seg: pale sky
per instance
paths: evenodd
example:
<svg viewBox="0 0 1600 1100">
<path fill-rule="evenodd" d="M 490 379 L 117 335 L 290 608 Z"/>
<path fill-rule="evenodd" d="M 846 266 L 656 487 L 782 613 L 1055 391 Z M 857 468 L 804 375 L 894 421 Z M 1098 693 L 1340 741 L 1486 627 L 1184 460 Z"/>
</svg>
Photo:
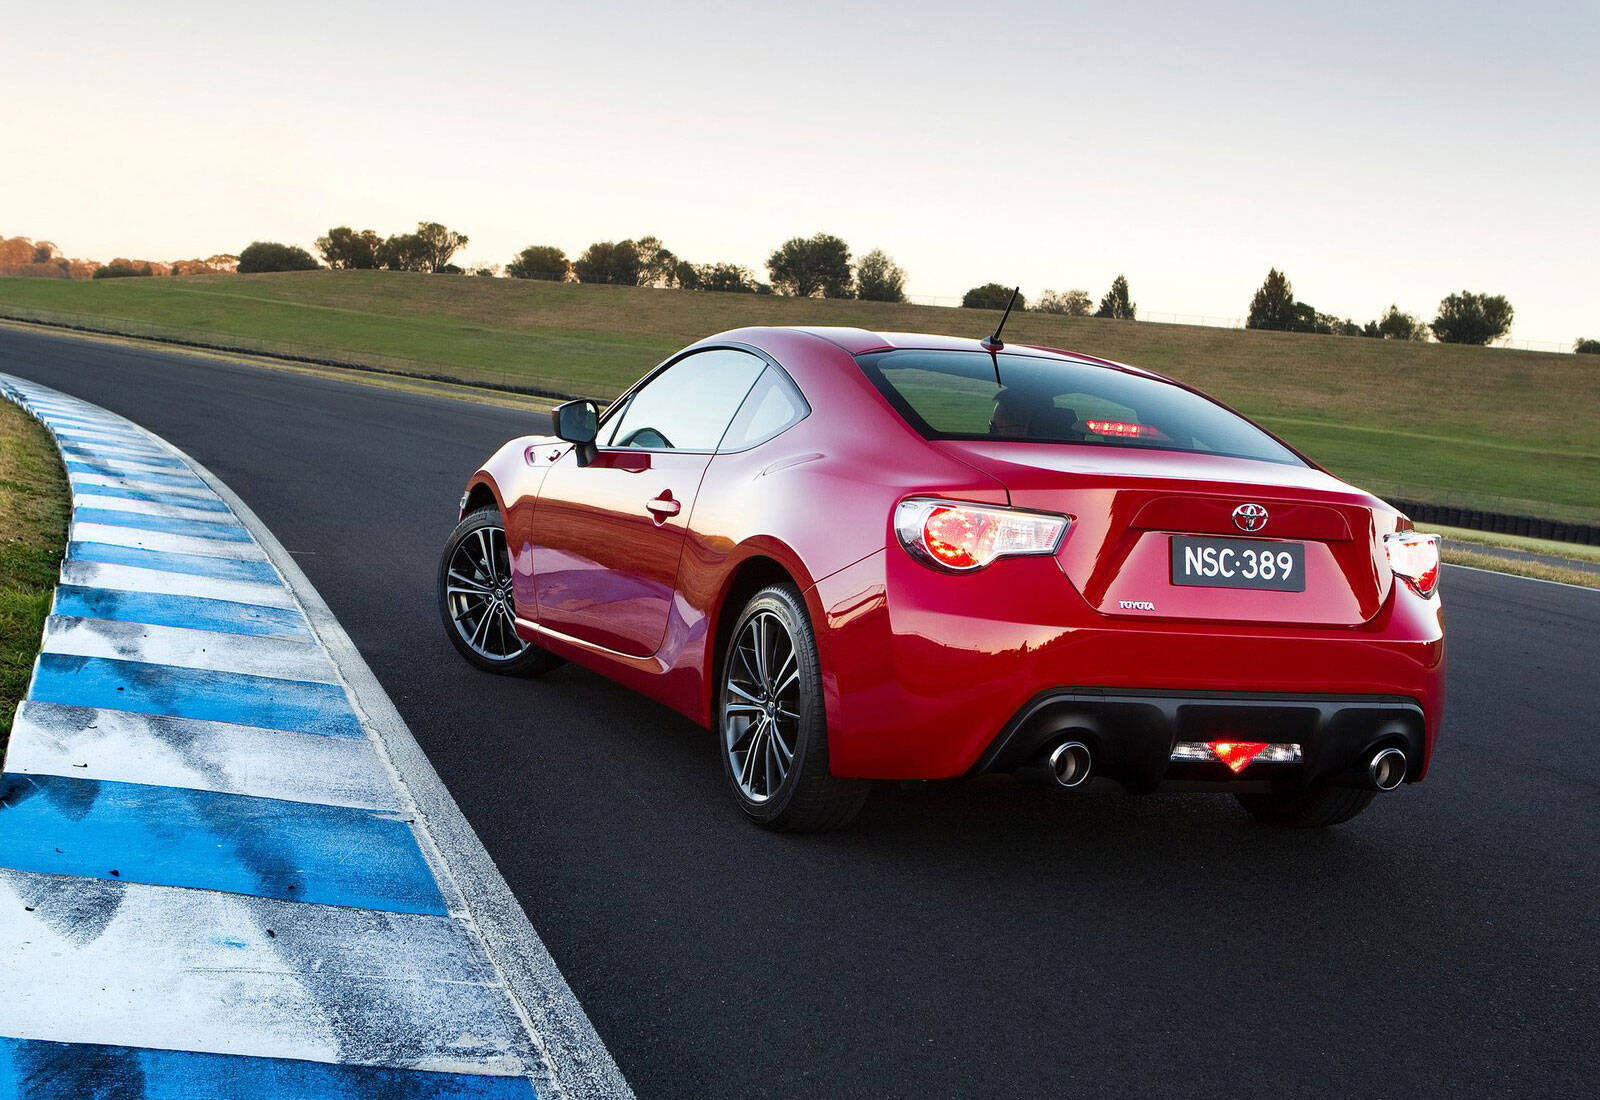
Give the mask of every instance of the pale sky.
<svg viewBox="0 0 1600 1100">
<path fill-rule="evenodd" d="M 574 255 L 591 241 L 654 234 L 685 259 L 743 263 L 763 274 L 768 252 L 786 237 L 828 230 L 862 252 L 882 246 L 907 270 L 913 297 L 951 299 L 987 280 L 1100 293 L 1125 272 L 1143 316 L 1241 317 L 1269 265 L 1286 269 L 1299 297 L 1325 312 L 1367 321 L 1392 302 L 1429 320 L 1441 296 L 1462 288 L 1507 294 L 1517 311 L 1512 343 L 1569 347 L 1576 336 L 1600 337 L 1600 1 L 1465 3 L 943 3 L 404 3 L 10 3 L 5 4 L 6 60 L 0 68 L 0 233 L 53 240 L 70 256 L 163 259 L 235 252 L 254 238 L 311 244 L 335 223 L 394 233 L 436 219 L 470 235 L 462 260 L 502 264 L 528 243 L 555 243 Z"/>
</svg>

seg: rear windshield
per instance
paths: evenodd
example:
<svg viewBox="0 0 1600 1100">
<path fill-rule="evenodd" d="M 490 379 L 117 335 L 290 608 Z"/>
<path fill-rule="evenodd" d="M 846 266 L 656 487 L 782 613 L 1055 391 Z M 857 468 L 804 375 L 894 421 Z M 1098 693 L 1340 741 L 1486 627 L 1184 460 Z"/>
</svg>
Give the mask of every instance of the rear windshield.
<svg viewBox="0 0 1600 1100">
<path fill-rule="evenodd" d="M 864 355 L 858 360 L 866 375 L 907 422 L 927 438 L 1089 445 L 1224 455 L 1301 466 L 1305 462 L 1265 432 L 1213 402 L 1175 385 L 1115 369 L 1034 356 L 961 351 L 898 350 Z"/>
</svg>

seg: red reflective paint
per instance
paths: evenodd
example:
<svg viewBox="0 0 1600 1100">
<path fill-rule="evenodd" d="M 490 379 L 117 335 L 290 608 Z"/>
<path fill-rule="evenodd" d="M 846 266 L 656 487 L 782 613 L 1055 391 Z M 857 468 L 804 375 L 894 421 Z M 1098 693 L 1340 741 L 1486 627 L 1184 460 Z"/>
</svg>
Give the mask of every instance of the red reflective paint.
<svg viewBox="0 0 1600 1100">
<path fill-rule="evenodd" d="M 595 463 L 580 468 L 570 446 L 547 436 L 522 437 L 504 446 L 471 478 L 470 491 L 491 494 L 503 514 L 513 567 L 519 634 L 709 725 L 723 638 L 751 591 L 787 577 L 802 592 L 819 645 L 831 769 L 841 776 L 928 779 L 964 775 L 1029 700 L 1055 689 L 1207 693 L 1303 693 L 1400 697 L 1417 702 L 1425 716 L 1425 754 L 1412 775 L 1424 773 L 1440 723 L 1444 665 L 1441 601 L 1395 580 L 1384 539 L 1411 526 L 1394 508 L 1314 467 L 1112 445 L 926 440 L 899 416 L 865 377 L 853 356 L 898 347 L 980 350 L 976 340 L 831 329 L 749 329 L 727 332 L 694 346 L 749 348 L 784 368 L 812 411 L 783 433 L 746 451 L 713 454 L 601 449 Z M 1073 517 L 1054 554 L 1003 557 L 970 572 L 943 571 L 911 557 L 894 529 L 896 506 L 909 498 L 930 497 Z M 1305 592 L 1186 587 L 1172 584 L 1171 541 L 1174 534 L 1294 541 L 1304 545 Z M 929 521 L 929 550 L 963 562 L 973 531 Z M 1271 518 L 1260 534 L 1242 535 L 1232 513 L 1247 501 L 1265 506 Z M 666 492 L 681 510 L 663 518 L 646 507 Z M 1013 347 L 1128 371 L 1085 355 Z"/>
</svg>

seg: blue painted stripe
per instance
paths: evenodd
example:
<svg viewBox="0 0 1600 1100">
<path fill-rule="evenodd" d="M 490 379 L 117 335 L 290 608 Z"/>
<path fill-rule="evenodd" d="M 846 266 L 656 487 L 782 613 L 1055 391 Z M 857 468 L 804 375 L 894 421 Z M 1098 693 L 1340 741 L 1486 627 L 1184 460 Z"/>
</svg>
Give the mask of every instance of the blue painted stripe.
<svg viewBox="0 0 1600 1100">
<path fill-rule="evenodd" d="M 45 653 L 40 656 L 28 698 L 39 702 L 127 711 L 140 714 L 226 722 L 278 730 L 354 738 L 365 736 L 342 688 L 337 685 L 85 656 Z"/>
<path fill-rule="evenodd" d="M 80 1098 L 86 1100 L 291 1100 L 529 1100 L 536 1095 L 531 1083 L 524 1078 L 334 1064 L 277 1058 L 0 1038 L 0 1096 L 22 1098 Z"/>
<path fill-rule="evenodd" d="M 161 444 L 155 440 L 136 432 L 108 425 L 72 425 L 56 421 L 49 424 L 59 438 L 137 447 L 152 450 L 161 450 Z"/>
<path fill-rule="evenodd" d="M 244 635 L 312 638 L 306 618 L 299 611 L 207 598 L 62 585 L 57 587 L 54 614 L 88 619 L 196 629 Z"/>
<path fill-rule="evenodd" d="M 0 777 L 0 867 L 23 871 L 191 888 L 384 911 L 444 915 L 448 910 L 409 825 L 393 813 L 170 787 L 56 776 L 8 774 Z"/>
<path fill-rule="evenodd" d="M 243 560 L 121 546 L 103 543 L 74 541 L 68 545 L 67 559 L 111 565 L 123 565 L 211 578 L 279 585 L 279 578 L 267 561 Z"/>
<path fill-rule="evenodd" d="M 79 461 L 93 461 L 97 459 L 110 459 L 185 470 L 188 466 L 181 460 L 154 453 L 126 452 L 112 446 L 103 447 L 82 445 L 63 441 L 62 451 L 64 455 Z"/>
<path fill-rule="evenodd" d="M 124 487 L 95 485 L 79 487 L 80 495 L 108 496 L 123 499 L 144 501 L 226 513 L 230 511 L 228 507 L 220 498 L 213 496 L 198 497 L 165 493 L 155 489 L 137 489 Z"/>
<path fill-rule="evenodd" d="M 81 507 L 74 510 L 73 519 L 77 522 L 98 524 L 237 542 L 250 542 L 251 537 L 244 527 L 236 523 L 170 517 L 90 507 Z"/>
<path fill-rule="evenodd" d="M 90 474 L 134 480 L 159 485 L 207 487 L 202 480 L 191 475 L 167 474 L 156 472 L 119 470 L 101 465 L 68 460 L 64 463 L 68 473 Z"/>
</svg>

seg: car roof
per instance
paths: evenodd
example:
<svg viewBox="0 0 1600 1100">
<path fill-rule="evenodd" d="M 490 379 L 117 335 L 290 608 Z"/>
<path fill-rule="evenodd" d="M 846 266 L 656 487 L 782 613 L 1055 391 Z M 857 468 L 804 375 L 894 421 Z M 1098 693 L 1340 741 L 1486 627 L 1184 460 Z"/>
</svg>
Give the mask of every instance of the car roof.
<svg viewBox="0 0 1600 1100">
<path fill-rule="evenodd" d="M 853 356 L 892 350 L 944 350 L 984 352 L 988 350 L 979 339 L 927 333 L 878 332 L 855 327 L 813 326 L 771 326 L 749 328 L 721 334 L 723 338 L 736 337 L 758 341 L 760 334 L 788 332 L 805 334 L 828 341 Z M 1173 381 L 1158 373 L 1099 357 L 1047 346 L 1017 343 L 1006 345 L 1005 350 L 1015 354 L 1027 354 L 1081 364 L 1108 368 L 1167 381 Z"/>
</svg>

